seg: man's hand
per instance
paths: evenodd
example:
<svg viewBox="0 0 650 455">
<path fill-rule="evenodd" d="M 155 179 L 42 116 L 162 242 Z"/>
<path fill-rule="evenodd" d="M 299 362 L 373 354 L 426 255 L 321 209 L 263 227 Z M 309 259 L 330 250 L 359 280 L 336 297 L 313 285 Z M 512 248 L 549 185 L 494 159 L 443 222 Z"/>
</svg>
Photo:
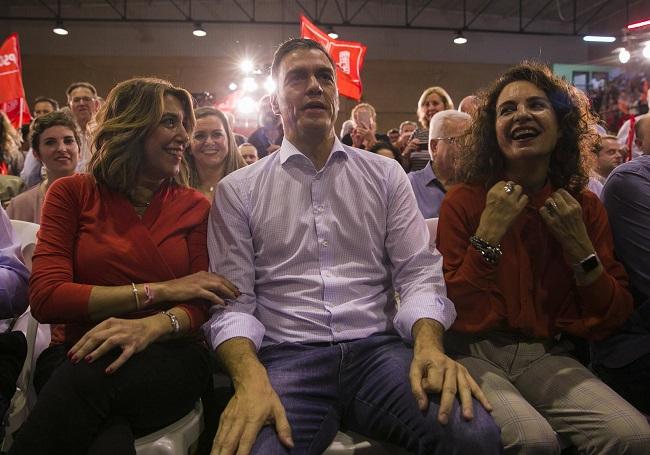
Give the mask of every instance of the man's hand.
<svg viewBox="0 0 650 455">
<path fill-rule="evenodd" d="M 290 426 L 283 407 L 278 396 L 271 386 L 265 372 L 263 378 L 236 385 L 236 392 L 221 415 L 218 430 L 214 440 L 211 455 L 227 455 L 231 454 L 244 455 L 250 453 L 262 426 L 274 423 L 280 442 L 288 448 L 293 448 Z"/>
<path fill-rule="evenodd" d="M 254 345 L 248 338 L 238 337 L 227 340 L 217 347 L 216 354 L 234 381 L 235 394 L 220 417 L 219 427 L 213 443 L 211 455 L 228 455 L 232 454 L 243 455 L 249 454 L 263 425 L 274 424 L 279 439 L 282 444 L 289 448 L 293 447 L 291 431 L 284 408 L 277 394 L 271 386 L 266 370 L 257 358 Z"/>
<path fill-rule="evenodd" d="M 413 393 L 418 403 L 420 410 L 425 411 L 429 405 L 427 392 L 441 393 L 438 421 L 443 425 L 447 424 L 453 406 L 454 398 L 458 393 L 464 419 L 470 420 L 474 417 L 472 395 L 476 398 L 488 412 L 492 410 L 491 405 L 465 367 L 446 356 L 442 348 L 442 336 L 444 329 L 438 322 L 431 319 L 419 319 L 413 327 L 414 347 L 414 356 L 411 366 L 409 376 Z"/>
</svg>

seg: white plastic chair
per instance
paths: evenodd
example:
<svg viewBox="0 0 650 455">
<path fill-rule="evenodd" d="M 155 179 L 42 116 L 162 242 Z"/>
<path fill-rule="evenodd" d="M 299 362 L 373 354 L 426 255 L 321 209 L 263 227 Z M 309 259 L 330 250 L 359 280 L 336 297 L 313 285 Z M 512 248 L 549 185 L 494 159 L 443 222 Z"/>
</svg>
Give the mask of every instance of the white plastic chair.
<svg viewBox="0 0 650 455">
<path fill-rule="evenodd" d="M 140 438 L 135 441 L 135 447 L 137 455 L 187 455 L 190 449 L 197 441 L 204 427 L 203 418 L 203 408 L 200 399 L 191 411 L 181 419 L 166 427 L 156 432 Z"/>
<path fill-rule="evenodd" d="M 435 248 L 437 232 L 438 220 L 440 220 L 436 216 L 436 218 L 425 219 L 428 228 L 430 237 L 429 238 L 429 246 Z"/>
</svg>

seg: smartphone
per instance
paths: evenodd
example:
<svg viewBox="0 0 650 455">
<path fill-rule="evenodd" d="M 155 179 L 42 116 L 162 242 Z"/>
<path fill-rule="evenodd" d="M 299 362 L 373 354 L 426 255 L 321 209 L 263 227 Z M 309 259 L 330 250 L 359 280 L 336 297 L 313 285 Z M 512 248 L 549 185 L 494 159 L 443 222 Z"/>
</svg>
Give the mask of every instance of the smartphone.
<svg viewBox="0 0 650 455">
<path fill-rule="evenodd" d="M 371 119 L 370 112 L 366 110 L 359 110 L 359 112 L 357 112 L 357 120 L 359 124 L 359 126 L 363 126 L 367 129 L 369 129 L 371 125 Z"/>
</svg>

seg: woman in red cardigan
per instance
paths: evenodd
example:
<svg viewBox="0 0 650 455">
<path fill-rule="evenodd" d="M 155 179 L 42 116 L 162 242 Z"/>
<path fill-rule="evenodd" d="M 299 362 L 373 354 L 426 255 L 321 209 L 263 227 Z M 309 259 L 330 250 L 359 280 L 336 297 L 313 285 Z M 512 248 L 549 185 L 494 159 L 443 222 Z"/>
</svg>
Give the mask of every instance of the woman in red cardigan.
<svg viewBox="0 0 650 455">
<path fill-rule="evenodd" d="M 158 79 L 134 79 L 120 83 L 111 91 L 100 115 L 94 143 L 96 150 L 90 164 L 90 173 L 61 178 L 50 187 L 43 209 L 30 286 L 30 301 L 33 315 L 41 322 L 52 324 L 52 345 L 38 359 L 35 384 L 40 391 L 38 401 L 11 449 L 12 454 L 98 453 L 135 454 L 134 438 L 168 425 L 187 413 L 206 388 L 210 372 L 208 356 L 197 331 L 207 319 L 210 305 L 224 305 L 224 299 L 237 297 L 239 291 L 228 281 L 207 271 L 206 225 L 210 204 L 200 193 L 187 187 L 187 170 L 182 156 L 195 123 L 190 94 Z"/>
<path fill-rule="evenodd" d="M 650 427 L 645 419 L 569 354 L 573 347 L 565 335 L 594 339 L 602 338 L 625 322 L 633 307 L 623 266 L 614 259 L 611 233 L 603 206 L 594 194 L 584 189 L 587 178 L 580 155 L 594 143 L 588 126 L 596 121 L 588 111 L 587 99 L 541 64 L 524 63 L 507 71 L 483 95 L 483 103 L 471 132 L 470 144 L 462 168 L 465 183 L 447 193 L 440 211 L 437 242 L 444 259 L 444 270 L 449 296 L 455 303 L 458 317 L 447 337 L 448 348 L 474 376 L 494 408 L 493 416 L 501 428 L 505 454 L 560 453 L 560 440 L 578 448 L 579 453 L 646 453 L 650 442 Z"/>
</svg>

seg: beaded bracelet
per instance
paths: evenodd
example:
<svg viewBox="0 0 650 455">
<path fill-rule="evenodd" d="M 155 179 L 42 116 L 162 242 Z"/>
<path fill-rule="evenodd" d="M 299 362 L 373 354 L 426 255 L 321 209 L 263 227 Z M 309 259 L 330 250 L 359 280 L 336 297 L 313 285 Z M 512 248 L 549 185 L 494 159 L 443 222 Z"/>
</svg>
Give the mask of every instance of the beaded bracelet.
<svg viewBox="0 0 650 455">
<path fill-rule="evenodd" d="M 134 295 L 136 304 L 136 310 L 139 310 L 140 308 L 140 303 L 138 291 L 135 284 L 133 282 L 131 283 L 132 287 L 132 291 Z"/>
<path fill-rule="evenodd" d="M 492 265 L 497 264 L 502 254 L 501 248 L 499 244 L 495 246 L 480 238 L 475 235 L 470 238 L 470 243 L 481 255 L 484 260 L 488 263 Z"/>
</svg>

